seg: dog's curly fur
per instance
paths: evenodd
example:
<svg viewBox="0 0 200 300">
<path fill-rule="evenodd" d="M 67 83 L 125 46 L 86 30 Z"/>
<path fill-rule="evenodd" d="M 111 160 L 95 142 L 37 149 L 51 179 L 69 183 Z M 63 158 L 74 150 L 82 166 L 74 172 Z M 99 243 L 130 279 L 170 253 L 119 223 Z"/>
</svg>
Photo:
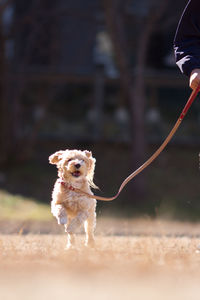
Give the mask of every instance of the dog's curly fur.
<svg viewBox="0 0 200 300">
<path fill-rule="evenodd" d="M 85 245 L 94 246 L 94 231 L 96 224 L 96 200 L 88 197 L 82 194 L 79 194 L 71 190 L 66 188 L 66 186 L 71 186 L 92 194 L 90 187 L 97 188 L 93 181 L 95 165 L 96 160 L 92 157 L 92 153 L 90 151 L 72 150 L 68 150 L 62 151 L 58 151 L 49 157 L 49 162 L 56 165 L 58 169 L 58 178 L 54 186 L 52 196 L 51 209 L 52 213 L 56 218 L 59 224 L 65 225 L 65 230 L 68 235 L 68 241 L 67 248 L 73 247 L 75 244 L 75 230 L 84 224 L 86 235 Z"/>
</svg>

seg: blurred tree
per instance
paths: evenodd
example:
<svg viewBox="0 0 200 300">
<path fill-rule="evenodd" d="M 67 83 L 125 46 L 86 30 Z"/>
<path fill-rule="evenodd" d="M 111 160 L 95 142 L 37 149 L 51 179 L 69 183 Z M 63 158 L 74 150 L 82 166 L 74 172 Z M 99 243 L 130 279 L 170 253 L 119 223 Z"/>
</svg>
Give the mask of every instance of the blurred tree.
<svg viewBox="0 0 200 300">
<path fill-rule="evenodd" d="M 105 17 L 107 26 L 113 45 L 114 52 L 120 75 L 121 87 L 124 92 L 124 96 L 128 99 L 130 110 L 132 123 L 131 127 L 132 139 L 132 166 L 134 171 L 140 164 L 144 162 L 146 143 L 144 125 L 146 98 L 145 90 L 146 86 L 145 82 L 146 70 L 147 64 L 146 64 L 149 46 L 152 35 L 157 29 L 162 18 L 163 18 L 169 14 L 169 8 L 171 8 L 172 0 L 157 1 L 153 0 L 146 1 L 144 0 L 139 3 L 136 1 L 110 0 L 104 0 Z M 135 21 L 135 26 L 137 29 L 136 34 L 132 37 L 135 41 L 136 48 L 135 51 L 134 77 L 132 72 L 130 47 L 127 34 L 128 30 L 126 23 L 126 9 L 127 5 L 133 7 L 132 17 Z M 135 179 L 133 185 L 134 189 L 134 193 L 140 199 L 145 195 L 145 183 L 144 174 Z"/>
<path fill-rule="evenodd" d="M 160 36 L 161 24 L 165 26 L 165 32 L 171 23 L 177 20 L 175 11 L 182 0 L 177 0 L 173 5 L 173 14 L 169 13 L 168 7 L 172 4 L 172 0 L 165 0 L 161 2 L 157 0 L 143 0 L 139 1 L 133 0 L 105 0 L 102 14 L 101 0 L 74 1 L 54 0 L 1 0 L 0 5 L 0 107 L 0 140 L 1 144 L 0 153 L 0 161 L 20 160 L 28 157 L 37 139 L 37 134 L 47 111 L 50 101 L 54 96 L 54 89 L 51 82 L 66 84 L 75 80 L 77 85 L 88 80 L 89 85 L 94 84 L 95 60 L 92 56 L 95 46 L 95 37 L 99 28 L 105 29 L 105 22 L 112 41 L 115 59 L 118 66 L 124 98 L 128 99 L 132 123 L 131 131 L 132 133 L 133 165 L 130 169 L 135 168 L 144 161 L 145 149 L 144 118 L 144 111 L 146 99 L 145 90 L 146 63 L 152 36 Z M 103 106 L 101 102 L 104 97 L 103 90 L 107 82 L 107 77 L 115 80 L 118 76 L 109 50 L 104 68 L 106 74 L 96 76 L 96 99 L 98 115 Z M 139 176 L 136 185 L 140 195 L 144 190 L 144 178 Z M 11 26 L 7 24 L 12 19 Z M 155 62 L 157 56 L 153 55 Z"/>
<path fill-rule="evenodd" d="M 51 28 L 48 15 L 52 13 L 52 5 L 49 6 L 50 2 L 45 0 L 41 1 L 37 0 L 28 2 L 21 0 L 19 1 L 4 1 L 0 8 L 0 70 L 1 74 L 0 89 L 1 96 L 0 99 L 1 114 L 0 133 L 1 149 L 0 147 L 0 163 L 6 163 L 25 160 L 29 157 L 36 139 L 39 128 L 43 119 L 49 103 L 53 96 L 52 89 L 48 85 L 42 84 L 37 95 L 35 95 L 36 103 L 27 117 L 23 98 L 28 84 L 28 78 L 27 74 L 30 70 L 31 65 L 38 66 L 49 64 L 51 55 Z M 48 36 L 46 33 L 48 30 Z"/>
<path fill-rule="evenodd" d="M 9 129 L 7 124 L 9 113 L 9 106 L 6 100 L 6 93 L 8 81 L 6 53 L 5 48 L 6 50 L 6 36 L 4 31 L 3 16 L 5 12 L 11 3 L 13 1 L 7 0 L 0 2 L 0 163 L 5 161 L 7 154 L 6 152 L 8 147 L 9 141 Z"/>
</svg>

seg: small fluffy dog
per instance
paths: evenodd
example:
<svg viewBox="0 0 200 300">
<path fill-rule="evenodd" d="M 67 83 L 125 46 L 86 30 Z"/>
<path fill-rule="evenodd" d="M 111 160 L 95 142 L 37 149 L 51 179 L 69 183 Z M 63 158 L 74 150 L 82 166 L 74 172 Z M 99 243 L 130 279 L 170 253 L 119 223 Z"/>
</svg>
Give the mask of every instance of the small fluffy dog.
<svg viewBox="0 0 200 300">
<path fill-rule="evenodd" d="M 52 154 L 49 158 L 49 162 L 56 165 L 58 169 L 58 178 L 55 184 L 52 195 L 51 210 L 52 213 L 56 218 L 59 224 L 65 225 L 65 230 L 68 235 L 67 249 L 75 245 L 75 232 L 83 223 L 86 234 L 85 246 L 94 246 L 94 231 L 96 224 L 96 200 L 85 195 L 73 191 L 73 188 L 77 188 L 92 195 L 90 187 L 97 188 L 93 181 L 95 165 L 96 160 L 92 156 L 91 151 L 69 150 L 62 151 L 62 150 Z"/>
</svg>

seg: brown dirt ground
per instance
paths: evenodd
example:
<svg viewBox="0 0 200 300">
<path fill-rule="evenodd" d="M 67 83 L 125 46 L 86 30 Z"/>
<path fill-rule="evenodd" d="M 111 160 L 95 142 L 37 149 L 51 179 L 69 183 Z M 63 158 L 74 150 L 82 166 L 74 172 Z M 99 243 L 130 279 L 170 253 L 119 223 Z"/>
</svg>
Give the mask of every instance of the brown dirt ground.
<svg viewBox="0 0 200 300">
<path fill-rule="evenodd" d="M 198 248 L 200 241 L 200 224 L 181 223 L 157 220 L 135 220 L 99 219 L 96 236 L 96 249 L 88 249 L 83 246 L 84 236 L 80 233 L 77 237 L 77 249 L 64 251 L 66 240 L 65 235 L 56 233 L 52 234 L 36 234 L 36 226 L 25 235 L 22 227 L 17 233 L 11 235 L 5 234 L 0 234 L 0 291 L 1 299 L 13 299 L 17 300 L 32 299 L 123 299 L 150 299 L 155 300 L 176 299 L 187 300 L 199 299 L 200 255 Z"/>
</svg>

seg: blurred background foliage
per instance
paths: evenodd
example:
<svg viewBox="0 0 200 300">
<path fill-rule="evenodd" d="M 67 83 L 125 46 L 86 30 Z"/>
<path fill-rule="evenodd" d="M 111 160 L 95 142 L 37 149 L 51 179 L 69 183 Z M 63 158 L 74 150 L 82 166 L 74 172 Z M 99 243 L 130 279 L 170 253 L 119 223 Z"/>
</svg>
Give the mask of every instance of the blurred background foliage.
<svg viewBox="0 0 200 300">
<path fill-rule="evenodd" d="M 48 164 L 48 156 L 57 150 L 78 148 L 91 150 L 97 159 L 95 182 L 100 188 L 100 195 L 111 196 L 116 192 L 122 180 L 145 161 L 158 147 L 169 132 L 176 120 L 190 93 L 188 86 L 188 79 L 181 75 L 175 64 L 173 50 L 173 39 L 179 18 L 187 1 L 129 0 L 67 0 L 0 0 L 0 190 L 0 203 L 8 213 L 5 207 L 18 200 L 13 195 L 20 195 L 24 201 L 38 202 L 49 205 L 53 185 L 56 178 L 56 169 Z M 127 186 L 120 197 L 113 203 L 98 203 L 98 213 L 130 216 L 145 215 L 197 220 L 200 215 L 199 197 L 200 193 L 198 162 L 200 123 L 200 105 L 197 100 L 173 140 L 161 156 L 146 170 Z M 19 211 L 13 207 L 17 217 Z"/>
</svg>

